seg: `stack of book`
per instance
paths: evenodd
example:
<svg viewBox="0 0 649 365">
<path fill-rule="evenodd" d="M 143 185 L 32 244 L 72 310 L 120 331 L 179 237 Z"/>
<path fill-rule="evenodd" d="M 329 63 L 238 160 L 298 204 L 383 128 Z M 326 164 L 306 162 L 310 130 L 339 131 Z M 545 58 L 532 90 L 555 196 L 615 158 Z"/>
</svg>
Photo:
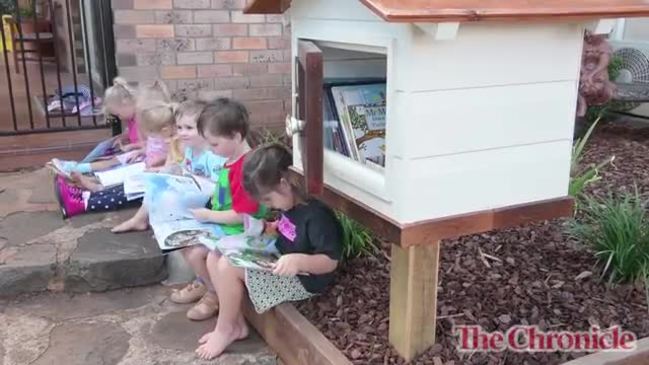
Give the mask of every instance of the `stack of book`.
<svg viewBox="0 0 649 365">
<path fill-rule="evenodd" d="M 385 163 L 386 104 L 386 85 L 385 80 L 328 80 L 324 85 L 323 109 L 324 141 L 325 148 L 335 151 L 360 162 L 378 165 L 383 167 Z"/>
</svg>

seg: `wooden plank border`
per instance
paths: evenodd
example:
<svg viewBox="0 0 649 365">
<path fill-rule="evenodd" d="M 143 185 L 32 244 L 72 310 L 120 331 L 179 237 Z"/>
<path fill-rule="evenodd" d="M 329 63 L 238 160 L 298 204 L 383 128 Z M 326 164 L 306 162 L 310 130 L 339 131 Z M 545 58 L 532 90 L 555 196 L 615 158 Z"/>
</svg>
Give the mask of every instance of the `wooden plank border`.
<svg viewBox="0 0 649 365">
<path fill-rule="evenodd" d="M 266 342 L 278 355 L 285 365 L 353 365 L 342 352 L 334 345 L 290 303 L 284 303 L 262 314 L 256 313 L 250 301 L 246 300 L 244 314 L 249 323 L 253 326 Z"/>
<path fill-rule="evenodd" d="M 525 224 L 532 222 L 572 216 L 574 203 L 573 198 L 569 197 L 538 201 L 522 204 L 417 222 L 402 225 L 365 204 L 325 183 L 324 191 L 318 198 L 331 207 L 339 210 L 368 228 L 386 240 L 404 247 L 425 244 L 431 244 L 443 239 L 447 239 Z M 291 169 L 291 182 L 300 185 L 304 184 L 304 177 L 299 171 Z"/>
</svg>

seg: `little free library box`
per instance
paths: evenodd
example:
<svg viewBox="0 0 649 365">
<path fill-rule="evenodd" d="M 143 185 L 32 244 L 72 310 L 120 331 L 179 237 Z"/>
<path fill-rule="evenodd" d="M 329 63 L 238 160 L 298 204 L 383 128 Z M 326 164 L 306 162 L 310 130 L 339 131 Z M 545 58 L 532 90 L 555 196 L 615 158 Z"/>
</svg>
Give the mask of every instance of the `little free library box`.
<svg viewBox="0 0 649 365">
<path fill-rule="evenodd" d="M 649 0 L 256 0 L 249 3 L 246 13 L 290 14 L 293 67 L 293 115 L 287 118 L 288 129 L 293 135 L 294 171 L 310 193 L 359 221 L 392 243 L 389 340 L 407 361 L 434 344 L 439 240 L 535 221 L 572 215 L 572 201 L 568 196 L 571 155 L 584 32 L 609 33 L 616 17 L 649 16 Z"/>
</svg>

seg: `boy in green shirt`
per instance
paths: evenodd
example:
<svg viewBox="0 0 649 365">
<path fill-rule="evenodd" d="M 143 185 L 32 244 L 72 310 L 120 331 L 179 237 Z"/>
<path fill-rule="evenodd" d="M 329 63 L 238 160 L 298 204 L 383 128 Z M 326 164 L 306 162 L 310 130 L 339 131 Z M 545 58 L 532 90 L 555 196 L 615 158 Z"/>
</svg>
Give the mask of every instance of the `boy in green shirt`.
<svg viewBox="0 0 649 365">
<path fill-rule="evenodd" d="M 247 194 L 243 186 L 243 164 L 245 156 L 251 149 L 246 140 L 249 131 L 248 112 L 241 103 L 222 97 L 205 107 L 198 120 L 198 131 L 208 143 L 214 153 L 228 159 L 220 173 L 212 201 L 212 209 L 203 208 L 192 210 L 193 216 L 200 221 L 217 223 L 221 225 L 226 235 L 243 233 L 243 215 L 262 216 L 266 210 Z M 188 318 L 194 320 L 204 320 L 213 316 L 218 311 L 218 301 L 209 277 L 206 266 L 206 259 L 209 251 L 204 245 L 195 245 L 182 250 L 183 255 L 196 274 L 197 280 L 186 287 L 173 293 L 170 299 L 177 303 L 190 303 L 199 300 L 187 313 Z"/>
</svg>

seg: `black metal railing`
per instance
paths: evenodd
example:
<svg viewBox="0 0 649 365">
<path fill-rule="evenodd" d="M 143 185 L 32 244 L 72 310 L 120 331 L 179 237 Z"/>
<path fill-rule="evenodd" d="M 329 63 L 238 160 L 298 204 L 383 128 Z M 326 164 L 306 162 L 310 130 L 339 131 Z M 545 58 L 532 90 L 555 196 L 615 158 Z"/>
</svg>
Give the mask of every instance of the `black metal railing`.
<svg viewBox="0 0 649 365">
<path fill-rule="evenodd" d="M 4 9 L 3 20 L 0 32 L 3 54 L 0 59 L 4 63 L 6 81 L 0 83 L 0 136 L 110 127 L 101 111 L 101 99 L 104 89 L 117 74 L 114 55 L 113 21 L 110 0 L 32 0 L 28 2 L 14 0 L 12 9 Z"/>
</svg>

